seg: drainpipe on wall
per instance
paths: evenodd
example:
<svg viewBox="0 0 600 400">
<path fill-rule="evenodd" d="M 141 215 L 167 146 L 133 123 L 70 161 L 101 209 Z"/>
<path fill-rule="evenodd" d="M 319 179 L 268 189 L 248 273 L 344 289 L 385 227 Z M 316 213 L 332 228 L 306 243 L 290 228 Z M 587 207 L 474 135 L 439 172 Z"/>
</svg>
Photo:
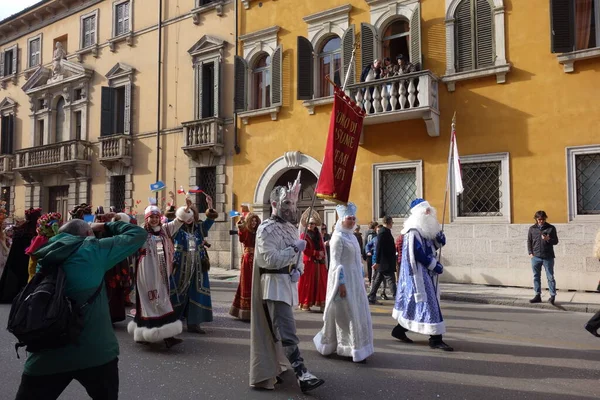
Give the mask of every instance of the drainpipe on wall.
<svg viewBox="0 0 600 400">
<path fill-rule="evenodd" d="M 241 150 L 238 140 L 238 129 L 237 114 L 235 104 L 235 94 L 233 100 L 233 121 L 234 127 L 233 125 L 234 133 L 234 149 L 236 154 L 240 154 Z M 234 36 L 235 42 L 235 54 L 237 57 L 239 48 L 238 41 L 238 1 L 234 1 L 235 28 L 235 32 Z M 235 76 L 234 78 L 234 87 L 235 85 Z"/>
<path fill-rule="evenodd" d="M 240 154 L 241 150 L 238 141 L 238 135 L 237 114 L 235 104 L 235 95 L 233 97 L 233 119 L 234 141 L 234 148 L 235 154 Z M 236 0 L 234 2 L 235 28 L 234 34 L 235 46 L 235 55 L 238 56 L 238 1 Z M 234 253 L 235 249 L 236 239 L 235 235 L 230 235 L 230 257 L 229 270 L 234 269 L 235 261 L 235 255 Z M 236 229 L 234 219 L 234 217 L 230 217 L 230 229 L 232 230 Z M 234 204 L 233 200 L 233 189 L 232 192 L 232 205 Z M 235 85 L 235 76 L 234 78 L 234 87 Z"/>
<path fill-rule="evenodd" d="M 157 151 L 156 162 L 156 181 L 160 180 L 160 142 L 161 120 L 161 91 L 162 53 L 162 0 L 158 0 L 158 45 L 157 68 L 157 114 L 156 151 Z M 158 206 L 158 200 L 159 192 L 156 193 L 157 204 Z"/>
</svg>

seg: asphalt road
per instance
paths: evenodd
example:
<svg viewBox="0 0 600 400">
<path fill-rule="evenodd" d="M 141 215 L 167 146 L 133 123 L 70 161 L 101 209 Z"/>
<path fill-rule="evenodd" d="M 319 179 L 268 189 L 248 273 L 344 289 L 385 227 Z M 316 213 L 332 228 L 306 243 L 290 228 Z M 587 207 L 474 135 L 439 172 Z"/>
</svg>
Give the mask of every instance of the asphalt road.
<svg viewBox="0 0 600 400">
<path fill-rule="evenodd" d="M 118 324 L 116 330 L 121 346 L 120 368 L 121 399 L 163 400 L 210 399 L 427 399 L 600 399 L 600 341 L 582 329 L 590 314 L 461 303 L 443 302 L 443 310 L 449 331 L 444 339 L 457 350 L 449 353 L 428 349 L 426 336 L 408 334 L 415 340 L 415 344 L 404 344 L 392 338 L 389 333 L 395 324 L 391 317 L 391 300 L 372 308 L 376 353 L 364 364 L 356 364 L 338 356 L 323 357 L 314 350 L 312 338 L 322 326 L 322 314 L 297 312 L 297 324 L 305 363 L 313 373 L 327 381 L 322 387 L 302 396 L 291 371 L 284 374 L 284 383 L 271 392 L 257 391 L 248 387 L 249 349 L 249 324 L 231 319 L 227 314 L 237 283 L 213 282 L 213 303 L 216 321 L 206 325 L 207 335 L 182 334 L 183 344 L 169 350 L 159 345 L 150 348 L 135 344 L 127 334 L 125 323 Z M 15 339 L 3 329 L 0 333 L 0 399 L 14 399 L 24 361 L 16 358 L 13 345 Z M 79 400 L 88 398 L 80 385 L 74 381 L 60 399 Z M 0 320 L 5 324 L 10 306 L 0 305 Z"/>
</svg>

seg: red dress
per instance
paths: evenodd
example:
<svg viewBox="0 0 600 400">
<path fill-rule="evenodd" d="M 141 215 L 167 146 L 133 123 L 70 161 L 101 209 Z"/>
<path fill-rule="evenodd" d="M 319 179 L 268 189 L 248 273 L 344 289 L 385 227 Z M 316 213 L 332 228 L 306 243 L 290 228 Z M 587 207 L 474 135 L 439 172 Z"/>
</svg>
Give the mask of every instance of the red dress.
<svg viewBox="0 0 600 400">
<path fill-rule="evenodd" d="M 307 309 L 313 306 L 323 308 L 325 305 L 327 286 L 326 249 L 320 233 L 316 233 L 306 235 L 302 234 L 300 238 L 306 240 L 307 244 L 303 254 L 304 272 L 300 278 L 298 284 L 299 305 L 303 309 Z M 318 245 L 314 245 L 318 240 Z"/>
<path fill-rule="evenodd" d="M 251 294 L 253 267 L 254 253 L 256 237 L 256 232 L 252 233 L 246 228 L 238 229 L 239 240 L 244 247 L 240 270 L 240 278 L 238 287 L 231 308 L 230 306 L 229 314 L 242 320 L 249 321 L 251 308 Z"/>
</svg>

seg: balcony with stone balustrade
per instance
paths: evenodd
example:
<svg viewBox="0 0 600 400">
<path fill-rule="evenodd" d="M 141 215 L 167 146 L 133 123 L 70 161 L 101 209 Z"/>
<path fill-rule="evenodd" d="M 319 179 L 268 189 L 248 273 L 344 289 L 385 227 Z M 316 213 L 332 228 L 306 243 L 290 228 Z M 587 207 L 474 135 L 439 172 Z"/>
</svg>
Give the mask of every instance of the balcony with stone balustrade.
<svg viewBox="0 0 600 400">
<path fill-rule="evenodd" d="M 439 78 L 430 71 L 426 70 L 393 77 L 349 85 L 345 88 L 345 93 L 355 101 L 367 113 L 363 125 L 372 125 L 416 119 L 423 119 L 426 125 L 427 133 L 431 136 L 439 136 L 439 115 L 438 88 Z"/>
<path fill-rule="evenodd" d="M 14 177 L 14 173 L 13 168 L 14 168 L 15 156 L 11 154 L 4 154 L 0 156 L 0 177 L 8 178 L 9 180 Z"/>
<path fill-rule="evenodd" d="M 112 169 L 116 165 L 120 165 L 124 167 L 130 167 L 132 160 L 132 139 L 130 135 L 119 134 L 117 135 L 104 136 L 99 138 L 100 148 L 99 159 L 100 163 L 108 169 Z"/>
<path fill-rule="evenodd" d="M 77 178 L 89 176 L 89 168 L 91 163 L 92 151 L 92 143 L 81 140 L 71 140 L 52 144 L 23 149 L 15 151 L 15 162 L 14 171 L 19 172 L 25 181 L 29 182 L 40 181 L 41 176 L 55 173 L 66 174 L 73 178 Z"/>
<path fill-rule="evenodd" d="M 223 154 L 224 142 L 224 122 L 221 118 L 213 117 L 182 123 L 184 138 L 184 145 L 182 148 L 187 155 L 194 159 L 198 159 L 203 152 L 209 152 L 219 156 Z"/>
</svg>

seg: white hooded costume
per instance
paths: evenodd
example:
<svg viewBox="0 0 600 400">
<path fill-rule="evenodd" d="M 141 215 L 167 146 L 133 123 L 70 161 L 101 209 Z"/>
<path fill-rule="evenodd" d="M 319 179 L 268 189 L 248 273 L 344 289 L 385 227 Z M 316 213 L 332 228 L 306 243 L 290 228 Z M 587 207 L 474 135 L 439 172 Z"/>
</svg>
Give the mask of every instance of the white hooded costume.
<svg viewBox="0 0 600 400">
<path fill-rule="evenodd" d="M 364 283 L 364 274 L 359 243 L 353 233 L 354 226 L 348 229 L 342 226 L 343 219 L 347 216 L 355 216 L 357 207 L 351 202 L 346 206 L 338 206 L 337 210 L 339 218 L 330 242 L 331 258 L 328 279 L 326 302 L 323 319 L 324 323 L 322 330 L 314 337 L 313 341 L 318 352 L 326 356 L 335 352 L 341 356 L 352 357 L 354 362 L 361 362 L 374 353 L 372 324 L 367 295 Z M 341 283 L 346 286 L 346 298 L 340 297 L 339 290 Z"/>
</svg>

